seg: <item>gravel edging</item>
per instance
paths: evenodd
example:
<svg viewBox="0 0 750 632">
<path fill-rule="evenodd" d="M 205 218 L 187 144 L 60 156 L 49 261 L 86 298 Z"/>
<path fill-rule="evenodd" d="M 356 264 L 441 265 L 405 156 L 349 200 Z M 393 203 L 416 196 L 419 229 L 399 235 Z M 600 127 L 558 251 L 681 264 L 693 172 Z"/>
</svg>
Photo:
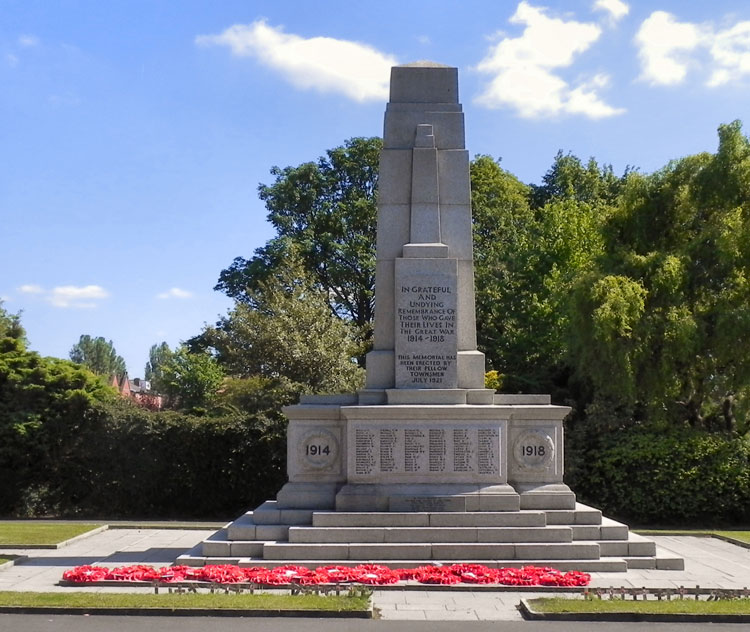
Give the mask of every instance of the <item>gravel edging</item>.
<svg viewBox="0 0 750 632">
<path fill-rule="evenodd" d="M 613 612 L 603 613 L 547 613 L 534 610 L 526 599 L 521 599 L 518 608 L 525 620 L 544 621 L 588 621 L 611 622 L 653 622 L 676 623 L 750 623 L 750 614 L 670 614 Z"/>
</svg>

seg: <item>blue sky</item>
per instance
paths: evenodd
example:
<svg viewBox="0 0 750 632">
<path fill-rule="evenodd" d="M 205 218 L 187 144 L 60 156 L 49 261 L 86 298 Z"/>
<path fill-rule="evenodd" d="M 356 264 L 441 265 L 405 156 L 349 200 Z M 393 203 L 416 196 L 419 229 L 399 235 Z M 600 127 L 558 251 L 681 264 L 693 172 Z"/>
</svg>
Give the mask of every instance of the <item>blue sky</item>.
<svg viewBox="0 0 750 632">
<path fill-rule="evenodd" d="M 172 345 L 195 334 L 229 308 L 231 302 L 211 288 L 235 256 L 248 256 L 272 236 L 256 185 L 273 181 L 268 169 L 312 160 L 349 137 L 380 135 L 390 65 L 426 59 L 458 67 L 469 153 L 501 157 L 503 166 L 526 182 L 539 183 L 558 149 L 611 164 L 619 174 L 630 164 L 648 173 L 683 155 L 716 149 L 716 127 L 750 112 L 750 5 L 746 0 L 713 2 L 596 0 L 565 1 L 429 0 L 333 1 L 68 1 L 0 0 L 0 295 L 8 311 L 20 312 L 33 350 L 63 358 L 82 333 L 112 339 L 133 377 L 142 375 L 150 345 L 165 340 Z"/>
</svg>

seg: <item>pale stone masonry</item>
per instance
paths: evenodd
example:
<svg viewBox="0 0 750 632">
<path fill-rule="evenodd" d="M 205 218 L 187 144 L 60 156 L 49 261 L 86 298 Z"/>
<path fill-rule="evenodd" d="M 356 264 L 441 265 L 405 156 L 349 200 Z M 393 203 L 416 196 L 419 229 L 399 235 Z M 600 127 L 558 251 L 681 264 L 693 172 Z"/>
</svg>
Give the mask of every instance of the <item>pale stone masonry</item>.
<svg viewBox="0 0 750 632">
<path fill-rule="evenodd" d="M 458 98 L 458 69 L 426 62 L 392 68 L 390 100 L 386 108 L 379 180 L 374 347 L 367 357 L 367 388 L 352 394 L 302 397 L 299 404 L 287 407 L 287 481 L 275 499 L 244 515 L 177 561 L 194 564 L 229 562 L 244 564 L 318 563 L 375 561 L 400 565 L 477 560 L 493 566 L 550 565 L 563 570 L 625 570 L 629 567 L 682 568 L 681 559 L 658 557 L 653 543 L 629 533 L 627 526 L 602 517 L 601 512 L 577 503 L 575 495 L 563 482 L 563 420 L 570 408 L 551 404 L 548 395 L 498 395 L 484 387 L 485 360 L 476 340 L 469 159 L 464 140 L 464 117 Z"/>
<path fill-rule="evenodd" d="M 374 347 L 367 358 L 367 391 L 360 394 L 360 403 L 492 403 L 492 394 L 484 391 L 484 355 L 477 351 L 475 320 L 469 158 L 464 139 L 464 116 L 458 100 L 457 69 L 428 63 L 392 68 L 390 100 L 386 109 L 379 181 Z M 431 394 L 401 393 L 394 389 L 453 389 L 453 393 Z"/>
</svg>

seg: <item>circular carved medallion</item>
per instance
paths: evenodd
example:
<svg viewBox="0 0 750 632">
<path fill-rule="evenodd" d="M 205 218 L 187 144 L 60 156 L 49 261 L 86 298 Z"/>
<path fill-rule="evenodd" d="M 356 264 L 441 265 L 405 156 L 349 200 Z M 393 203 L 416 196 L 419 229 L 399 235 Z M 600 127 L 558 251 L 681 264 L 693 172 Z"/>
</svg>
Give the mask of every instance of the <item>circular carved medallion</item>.
<svg viewBox="0 0 750 632">
<path fill-rule="evenodd" d="M 535 470 L 541 470 L 547 468 L 553 460 L 554 456 L 554 443 L 552 439 L 546 432 L 539 430 L 526 430 L 517 437 L 514 443 L 514 453 L 515 461 L 523 468 Z"/>
<path fill-rule="evenodd" d="M 302 438 L 299 449 L 299 454 L 309 468 L 322 469 L 330 467 L 337 461 L 339 452 L 339 443 L 336 437 L 332 432 L 322 429 L 316 429 L 305 434 Z"/>
</svg>

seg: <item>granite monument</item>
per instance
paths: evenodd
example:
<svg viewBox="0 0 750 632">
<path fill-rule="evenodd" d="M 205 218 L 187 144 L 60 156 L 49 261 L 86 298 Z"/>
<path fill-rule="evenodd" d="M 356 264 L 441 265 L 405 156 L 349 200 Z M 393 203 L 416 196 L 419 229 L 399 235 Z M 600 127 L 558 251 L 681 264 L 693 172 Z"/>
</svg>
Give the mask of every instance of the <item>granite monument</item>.
<svg viewBox="0 0 750 632">
<path fill-rule="evenodd" d="M 624 570 L 629 566 L 679 568 L 683 561 L 657 556 L 653 542 L 630 533 L 626 526 L 603 517 L 599 511 L 577 503 L 575 495 L 563 481 L 563 420 L 570 408 L 551 404 L 548 395 L 499 395 L 484 387 L 485 357 L 476 347 L 469 157 L 465 146 L 464 117 L 458 96 L 458 69 L 429 62 L 393 67 L 385 120 L 379 179 L 374 347 L 367 357 L 367 386 L 357 394 L 304 396 L 298 404 L 283 409 L 288 418 L 288 481 L 275 498 L 233 522 L 179 561 L 184 563 L 229 562 L 260 564 L 379 561 L 399 564 L 463 560 L 502 565 L 545 563 L 561 568 Z"/>
</svg>

